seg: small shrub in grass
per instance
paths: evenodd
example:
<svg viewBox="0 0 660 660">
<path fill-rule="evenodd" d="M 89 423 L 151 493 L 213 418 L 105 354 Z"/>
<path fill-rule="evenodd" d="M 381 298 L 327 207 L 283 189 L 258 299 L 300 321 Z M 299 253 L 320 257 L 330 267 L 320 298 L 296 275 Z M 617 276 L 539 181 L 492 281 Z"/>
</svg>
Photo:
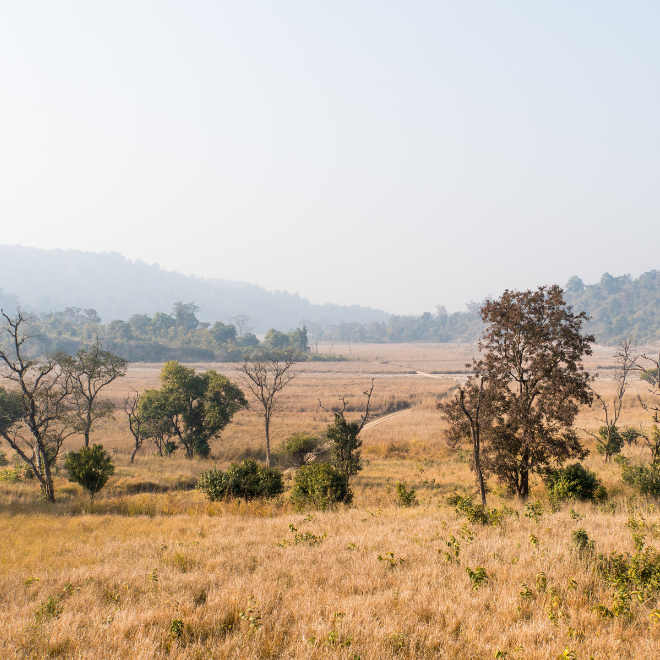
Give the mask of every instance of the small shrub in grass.
<svg viewBox="0 0 660 660">
<path fill-rule="evenodd" d="M 505 515 L 518 515 L 514 510 L 505 507 L 502 511 L 494 508 L 490 509 L 482 504 L 474 504 L 472 497 L 464 496 L 455 493 L 446 498 L 447 503 L 455 508 L 457 515 L 465 517 L 470 523 L 495 526 L 501 524 Z"/>
<path fill-rule="evenodd" d="M 593 501 L 603 501 L 607 499 L 607 492 L 594 472 L 586 468 L 581 463 L 575 463 L 565 467 L 550 471 L 545 478 L 545 483 L 549 498 L 553 502 L 559 502 L 573 499 Z"/>
<path fill-rule="evenodd" d="M 415 492 L 416 492 L 414 488 L 408 488 L 406 482 L 397 482 L 396 487 L 399 505 L 403 507 L 412 507 L 417 506 L 418 502 L 416 498 Z"/>
<path fill-rule="evenodd" d="M 232 463 L 225 473 L 218 469 L 213 469 L 202 474 L 196 488 L 202 491 L 212 501 L 218 500 L 228 497 L 240 497 L 247 501 L 258 498 L 272 498 L 282 493 L 284 489 L 282 473 L 278 469 L 270 467 L 262 467 L 252 459 L 247 459 L 239 463 Z"/>
<path fill-rule="evenodd" d="M 0 451 L 0 467 L 5 467 L 9 465 L 9 461 L 6 456 L 6 452 L 2 451 Z"/>
<path fill-rule="evenodd" d="M 615 459 L 621 467 L 622 471 L 621 477 L 623 481 L 633 487 L 638 493 L 642 495 L 656 498 L 660 498 L 660 464 L 654 464 L 644 465 L 640 464 L 634 465 L 624 458 L 618 457 Z"/>
<path fill-rule="evenodd" d="M 349 504 L 352 500 L 352 493 L 348 486 L 348 475 L 338 470 L 332 465 L 328 463 L 313 463 L 301 467 L 296 473 L 293 490 L 291 496 L 293 503 L 300 507 L 311 507 L 319 509 L 326 509 L 338 503 Z"/>
</svg>

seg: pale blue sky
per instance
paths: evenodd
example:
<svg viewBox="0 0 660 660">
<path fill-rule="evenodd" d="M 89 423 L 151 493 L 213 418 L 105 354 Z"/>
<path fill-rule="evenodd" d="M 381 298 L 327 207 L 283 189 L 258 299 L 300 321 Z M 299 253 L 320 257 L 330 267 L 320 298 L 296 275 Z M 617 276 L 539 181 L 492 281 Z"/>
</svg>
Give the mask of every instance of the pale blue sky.
<svg viewBox="0 0 660 660">
<path fill-rule="evenodd" d="M 195 2 L 139 1 L 103 3 L 23 0 L 0 7 L 0 243 L 117 252 L 187 274 L 249 281 L 268 288 L 298 292 L 312 301 L 370 305 L 398 313 L 419 313 L 443 302 L 451 311 L 487 294 L 567 280 L 573 273 L 592 283 L 606 270 L 615 275 L 658 269 L 660 151 L 660 4 L 653 2 L 356 2 Z"/>
</svg>

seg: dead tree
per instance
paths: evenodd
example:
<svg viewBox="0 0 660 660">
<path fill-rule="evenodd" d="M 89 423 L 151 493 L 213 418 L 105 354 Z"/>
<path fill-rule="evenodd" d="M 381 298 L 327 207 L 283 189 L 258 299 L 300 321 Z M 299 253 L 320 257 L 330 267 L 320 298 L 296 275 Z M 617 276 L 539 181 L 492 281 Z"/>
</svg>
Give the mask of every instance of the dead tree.
<svg viewBox="0 0 660 660">
<path fill-rule="evenodd" d="M 289 349 L 259 349 L 253 352 L 244 352 L 243 363 L 238 367 L 242 373 L 245 386 L 262 409 L 266 440 L 266 463 L 270 468 L 270 438 L 271 420 L 275 407 L 275 399 L 277 394 L 293 380 L 297 374 L 295 366 L 301 359 L 300 353 Z"/>
<path fill-rule="evenodd" d="M 623 398 L 630 385 L 631 374 L 635 369 L 631 338 L 625 338 L 620 344 L 615 356 L 616 369 L 614 375 L 616 390 L 611 402 L 607 402 L 604 397 L 592 388 L 590 389 L 593 396 L 602 410 L 602 416 L 599 420 L 603 425 L 599 430 L 598 435 L 584 429 L 582 430 L 597 441 L 599 453 L 603 453 L 605 463 L 609 462 L 613 454 L 620 452 L 624 439 L 616 426 L 623 406 Z"/>
<path fill-rule="evenodd" d="M 437 407 L 442 413 L 444 419 L 451 425 L 447 438 L 447 443 L 453 451 L 468 437 L 472 445 L 472 468 L 475 474 L 476 483 L 482 504 L 486 506 L 486 486 L 484 470 L 482 466 L 482 461 L 484 433 L 487 429 L 493 413 L 491 393 L 486 387 L 486 378 L 473 376 L 463 385 L 458 387 L 457 395 L 452 401 L 438 403 Z"/>
<path fill-rule="evenodd" d="M 0 348 L 0 376 L 10 384 L 11 390 L 0 389 L 0 434 L 21 459 L 30 466 L 41 487 L 46 500 L 51 503 L 55 502 L 52 468 L 65 439 L 75 432 L 75 424 L 69 399 L 73 388 L 70 380 L 52 355 L 36 359 L 28 357 L 26 342 L 35 335 L 29 335 L 28 327 L 31 319 L 19 309 L 13 318 L 1 311 L 4 321 L 2 329 L 8 342 Z"/>
<path fill-rule="evenodd" d="M 128 396 L 124 401 L 124 412 L 127 414 L 130 431 L 134 438 L 134 446 L 129 463 L 133 464 L 135 456 L 143 444 L 144 438 L 142 431 L 142 427 L 144 419 L 144 415 L 139 406 L 141 395 L 138 391 L 133 390 L 133 394 Z M 161 453 L 162 456 L 162 448 Z"/>
</svg>

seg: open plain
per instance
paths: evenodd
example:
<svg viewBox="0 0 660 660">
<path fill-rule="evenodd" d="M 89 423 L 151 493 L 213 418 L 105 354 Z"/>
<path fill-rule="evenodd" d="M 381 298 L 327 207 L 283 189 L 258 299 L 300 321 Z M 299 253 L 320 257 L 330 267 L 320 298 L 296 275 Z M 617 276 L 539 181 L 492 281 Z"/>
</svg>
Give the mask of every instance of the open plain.
<svg viewBox="0 0 660 660">
<path fill-rule="evenodd" d="M 159 457 L 146 444 L 130 466 L 131 439 L 121 405 L 130 388 L 158 387 L 159 365 L 136 364 L 106 392 L 119 408 L 114 420 L 96 426 L 91 438 L 113 452 L 116 472 L 90 508 L 89 498 L 60 471 L 56 479 L 56 505 L 42 502 L 36 481 L 0 482 L 0 606 L 2 613 L 1 658 L 191 658 L 331 658 L 372 660 L 414 658 L 547 660 L 552 658 L 652 660 L 660 647 L 660 603 L 656 598 L 640 602 L 634 598 L 625 617 L 602 615 L 613 608 L 616 590 L 595 571 L 597 553 L 635 553 L 630 519 L 643 529 L 648 546 L 656 544 L 660 520 L 655 503 L 636 496 L 620 479 L 620 467 L 604 463 L 585 431 L 580 432 L 591 453 L 585 464 L 597 473 L 610 494 L 605 504 L 572 502 L 551 508 L 542 481 L 535 479 L 530 502 L 540 502 L 534 514 L 491 479 L 489 505 L 508 512 L 499 526 L 470 525 L 445 502 L 449 493 L 475 493 L 466 450 L 450 453 L 436 404 L 451 395 L 477 348 L 466 344 L 350 345 L 332 347 L 352 361 L 302 364 L 297 377 L 281 394 L 273 426 L 274 448 L 293 432 L 323 432 L 341 395 L 349 400 L 348 418 L 358 418 L 364 402 L 363 392 L 374 378 L 373 423 L 361 431 L 364 470 L 351 479 L 354 502 L 331 511 L 295 511 L 286 494 L 274 500 L 208 502 L 194 486 L 200 472 L 246 458 L 264 459 L 263 428 L 256 409 L 238 414 L 214 445 L 211 461 Z M 613 348 L 596 347 L 585 368 L 600 375 L 596 386 L 603 396 L 612 395 Z M 645 384 L 636 380 L 625 400 L 621 425 L 651 425 L 636 396 L 646 397 Z M 597 409 L 584 408 L 576 426 L 594 432 L 601 425 Z M 417 507 L 398 506 L 397 481 L 416 489 Z M 583 528 L 594 543 L 594 551 L 580 552 L 572 544 L 572 533 Z M 215 368 L 240 383 L 239 375 L 232 364 L 199 364 L 197 369 Z M 626 456 L 649 459 L 641 444 L 623 449 Z M 295 544 L 291 526 L 307 534 L 307 542 Z M 475 581 L 469 574 L 482 567 L 487 578 Z M 81 439 L 74 437 L 64 450 L 78 448 Z"/>
</svg>

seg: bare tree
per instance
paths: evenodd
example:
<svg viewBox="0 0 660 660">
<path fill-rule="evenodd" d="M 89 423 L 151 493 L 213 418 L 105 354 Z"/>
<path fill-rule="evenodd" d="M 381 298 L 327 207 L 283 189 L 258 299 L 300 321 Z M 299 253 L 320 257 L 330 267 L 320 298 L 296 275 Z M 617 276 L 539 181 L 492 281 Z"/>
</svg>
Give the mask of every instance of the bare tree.
<svg viewBox="0 0 660 660">
<path fill-rule="evenodd" d="M 55 503 L 55 498 L 51 467 L 56 460 L 64 440 L 75 431 L 69 400 L 72 388 L 71 382 L 54 357 L 50 356 L 34 359 L 27 357 L 26 342 L 33 337 L 28 330 L 30 318 L 19 309 L 15 317 L 11 317 L 2 310 L 4 338 L 0 352 L 0 376 L 12 385 L 10 391 L 0 388 L 0 434 L 24 462 L 29 465 L 38 481 L 48 502 Z"/>
<path fill-rule="evenodd" d="M 130 431 L 134 438 L 134 446 L 129 463 L 133 464 L 136 453 L 142 446 L 144 439 L 142 432 L 142 427 L 144 419 L 144 415 L 139 406 L 141 395 L 138 391 L 133 390 L 133 394 L 128 396 L 124 401 L 124 411 L 128 417 L 129 427 Z M 162 456 L 162 448 L 161 453 Z"/>
<path fill-rule="evenodd" d="M 605 463 L 609 462 L 613 454 L 620 452 L 624 439 L 616 425 L 621 413 L 624 396 L 630 385 L 630 377 L 635 368 L 634 357 L 631 339 L 626 337 L 620 344 L 615 356 L 615 367 L 614 380 L 616 388 L 611 404 L 590 385 L 590 390 L 593 396 L 597 401 L 602 410 L 602 416 L 599 420 L 603 425 L 599 430 L 598 435 L 585 429 L 582 430 L 597 441 L 599 453 L 603 454 Z"/>
<path fill-rule="evenodd" d="M 250 318 L 246 315 L 240 314 L 230 318 L 237 330 L 239 337 L 242 337 L 253 329 L 252 327 L 247 325 Z"/>
<path fill-rule="evenodd" d="M 451 401 L 437 404 L 437 408 L 442 412 L 445 420 L 449 422 L 450 428 L 447 438 L 447 442 L 450 448 L 454 449 L 467 438 L 471 439 L 472 447 L 472 468 L 475 473 L 476 483 L 480 496 L 482 504 L 486 506 L 486 485 L 482 460 L 484 432 L 488 427 L 494 411 L 492 396 L 493 392 L 485 388 L 486 380 L 484 376 L 472 376 L 463 386 L 459 386 L 457 396 Z"/>
<path fill-rule="evenodd" d="M 308 335 L 310 347 L 313 353 L 318 354 L 318 343 L 322 338 L 328 325 L 327 321 L 320 319 L 317 321 L 311 321 L 303 319 L 300 325 L 305 325 L 308 330 Z"/>
<path fill-rule="evenodd" d="M 116 355 L 110 351 L 103 350 L 98 337 L 91 347 L 87 349 L 83 346 L 74 356 L 69 356 L 63 353 L 58 354 L 57 358 L 62 368 L 66 371 L 72 385 L 71 399 L 74 404 L 78 421 L 76 429 L 84 435 L 84 446 L 89 447 L 91 427 L 94 421 L 112 416 L 115 410 L 115 405 L 110 401 L 97 399 L 101 390 L 118 378 L 125 376 L 129 361 Z"/>
<path fill-rule="evenodd" d="M 238 366 L 243 375 L 243 382 L 254 398 L 262 406 L 266 440 L 266 463 L 270 468 L 270 432 L 271 418 L 275 408 L 275 396 L 296 377 L 295 365 L 302 359 L 298 352 L 288 349 L 258 349 L 251 353 L 246 352 L 243 357 L 243 363 Z"/>
</svg>

